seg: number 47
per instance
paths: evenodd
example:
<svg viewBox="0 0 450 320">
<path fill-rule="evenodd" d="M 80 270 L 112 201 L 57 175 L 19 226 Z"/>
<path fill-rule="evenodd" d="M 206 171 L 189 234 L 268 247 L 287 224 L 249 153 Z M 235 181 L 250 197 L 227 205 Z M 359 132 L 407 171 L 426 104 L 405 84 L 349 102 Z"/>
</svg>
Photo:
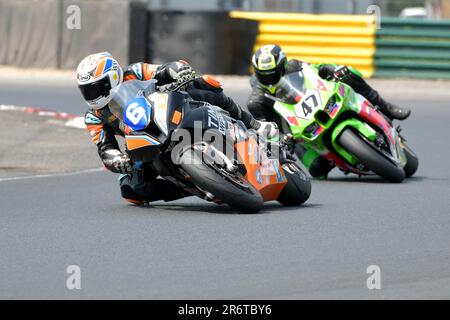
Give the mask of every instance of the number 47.
<svg viewBox="0 0 450 320">
<path fill-rule="evenodd" d="M 312 91 L 311 93 L 304 98 L 300 106 L 296 106 L 296 113 L 298 117 L 308 119 L 313 110 L 319 106 L 320 102 L 320 97 L 316 91 Z"/>
</svg>

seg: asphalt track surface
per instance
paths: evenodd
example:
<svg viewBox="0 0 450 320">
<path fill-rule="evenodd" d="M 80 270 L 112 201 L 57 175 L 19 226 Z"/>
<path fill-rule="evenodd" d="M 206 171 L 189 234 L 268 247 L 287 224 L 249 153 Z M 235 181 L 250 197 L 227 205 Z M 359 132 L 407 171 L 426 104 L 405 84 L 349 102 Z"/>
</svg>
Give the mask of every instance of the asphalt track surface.
<svg viewBox="0 0 450 320">
<path fill-rule="evenodd" d="M 450 112 L 448 101 L 393 100 L 413 108 L 412 117 L 401 125 L 410 145 L 420 156 L 420 167 L 415 177 L 400 184 L 389 184 L 377 178 L 359 178 L 334 172 L 329 181 L 313 181 L 312 196 L 306 204 L 297 208 L 284 208 L 275 202 L 267 204 L 260 214 L 250 215 L 236 214 L 226 206 L 219 206 L 189 197 L 172 203 L 159 202 L 149 207 L 140 208 L 129 205 L 121 199 L 115 175 L 101 171 L 91 171 L 77 174 L 30 178 L 0 182 L 0 298 L 37 298 L 76 299 L 99 298 L 176 299 L 290 299 L 319 298 L 342 299 L 348 298 L 367 299 L 450 298 L 450 152 L 447 129 Z M 75 89 L 38 86 L 24 96 L 22 88 L 2 84 L 0 88 L 0 103 L 40 106 L 82 114 L 85 108 Z M 66 290 L 66 267 L 77 264 L 81 269 L 81 290 Z M 381 270 L 381 290 L 367 290 L 367 268 L 377 264 Z M 231 94 L 242 102 L 248 89 L 232 88 Z"/>
</svg>

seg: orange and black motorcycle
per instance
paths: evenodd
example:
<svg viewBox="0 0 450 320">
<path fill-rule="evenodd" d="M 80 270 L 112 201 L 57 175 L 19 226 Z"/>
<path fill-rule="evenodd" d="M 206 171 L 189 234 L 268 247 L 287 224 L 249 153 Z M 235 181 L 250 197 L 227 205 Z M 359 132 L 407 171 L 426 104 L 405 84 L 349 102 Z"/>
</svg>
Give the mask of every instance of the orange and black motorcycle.
<svg viewBox="0 0 450 320">
<path fill-rule="evenodd" d="M 216 106 L 203 102 L 195 101 L 179 86 L 172 86 L 156 89 L 155 80 L 145 81 L 132 80 L 123 83 L 111 91 L 113 101 L 108 105 L 112 113 L 121 120 L 125 134 L 127 151 L 135 163 L 152 167 L 160 176 L 183 188 L 193 195 L 218 203 L 225 203 L 243 212 L 258 212 L 265 202 L 275 200 L 285 205 L 300 205 L 309 198 L 311 190 L 310 180 L 303 170 L 293 161 L 289 160 L 287 154 L 287 143 L 269 143 L 253 130 L 248 130 L 242 122 L 231 118 L 227 112 Z"/>
</svg>

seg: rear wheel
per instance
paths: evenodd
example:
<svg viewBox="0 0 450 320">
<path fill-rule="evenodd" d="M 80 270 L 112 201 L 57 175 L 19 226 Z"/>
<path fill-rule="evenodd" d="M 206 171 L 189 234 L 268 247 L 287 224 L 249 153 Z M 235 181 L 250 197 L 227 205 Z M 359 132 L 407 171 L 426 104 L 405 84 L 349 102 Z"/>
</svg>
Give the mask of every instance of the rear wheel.
<svg viewBox="0 0 450 320">
<path fill-rule="evenodd" d="M 294 163 L 289 162 L 282 165 L 285 175 L 288 181 L 284 188 L 280 194 L 277 200 L 282 204 L 286 206 L 297 206 L 307 201 L 310 196 L 311 192 L 311 184 L 310 180 L 304 171 L 300 168 Z"/>
<path fill-rule="evenodd" d="M 338 143 L 357 158 L 366 166 L 374 172 L 389 181 L 398 183 L 404 180 L 405 176 L 405 172 L 403 168 L 393 163 L 378 152 L 376 151 L 375 147 L 370 146 L 369 143 L 364 140 L 350 129 L 348 128 L 341 133 L 337 140 Z"/>
<path fill-rule="evenodd" d="M 225 203 L 243 212 L 252 213 L 258 212 L 262 207 L 264 203 L 262 196 L 240 173 L 230 174 L 226 177 L 220 174 L 217 170 L 203 162 L 199 154 L 192 149 L 184 152 L 180 159 L 180 165 L 185 172 L 192 178 L 193 183 L 203 190 L 207 191 Z"/>
</svg>

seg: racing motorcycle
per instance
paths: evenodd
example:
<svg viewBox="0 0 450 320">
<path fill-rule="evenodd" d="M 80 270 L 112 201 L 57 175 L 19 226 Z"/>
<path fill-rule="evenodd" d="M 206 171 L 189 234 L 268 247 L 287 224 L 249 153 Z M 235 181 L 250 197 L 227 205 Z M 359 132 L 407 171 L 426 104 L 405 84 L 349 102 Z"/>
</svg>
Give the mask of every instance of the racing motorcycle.
<svg viewBox="0 0 450 320">
<path fill-rule="evenodd" d="M 302 71 L 285 75 L 281 80 L 275 96 L 265 95 L 275 101 L 274 106 L 275 111 L 286 121 L 295 140 L 302 145 L 313 150 L 334 164 L 345 173 L 354 173 L 360 175 L 371 175 L 376 174 L 392 182 L 400 182 L 414 174 L 418 167 L 418 159 L 414 152 L 406 145 L 406 141 L 400 133 L 400 127 L 395 128 L 392 122 L 382 114 L 366 99 L 362 95 L 356 94 L 351 87 L 341 82 L 328 81 L 320 78 L 313 66 L 306 65 Z"/>
<path fill-rule="evenodd" d="M 155 80 L 146 81 L 130 80 L 111 90 L 112 100 L 109 106 L 112 113 L 121 120 L 121 125 L 125 135 L 126 149 L 135 165 L 148 166 L 157 172 L 159 176 L 182 188 L 193 195 L 219 204 L 224 203 L 243 212 L 258 212 L 266 201 L 276 200 L 285 205 L 300 205 L 309 198 L 311 190 L 310 180 L 302 169 L 284 156 L 287 146 L 281 143 L 275 148 L 253 130 L 248 130 L 242 122 L 231 118 L 227 112 L 218 107 L 205 102 L 195 101 L 183 89 L 187 84 L 156 87 Z M 271 150 L 279 151 L 279 157 L 272 157 Z"/>
</svg>

